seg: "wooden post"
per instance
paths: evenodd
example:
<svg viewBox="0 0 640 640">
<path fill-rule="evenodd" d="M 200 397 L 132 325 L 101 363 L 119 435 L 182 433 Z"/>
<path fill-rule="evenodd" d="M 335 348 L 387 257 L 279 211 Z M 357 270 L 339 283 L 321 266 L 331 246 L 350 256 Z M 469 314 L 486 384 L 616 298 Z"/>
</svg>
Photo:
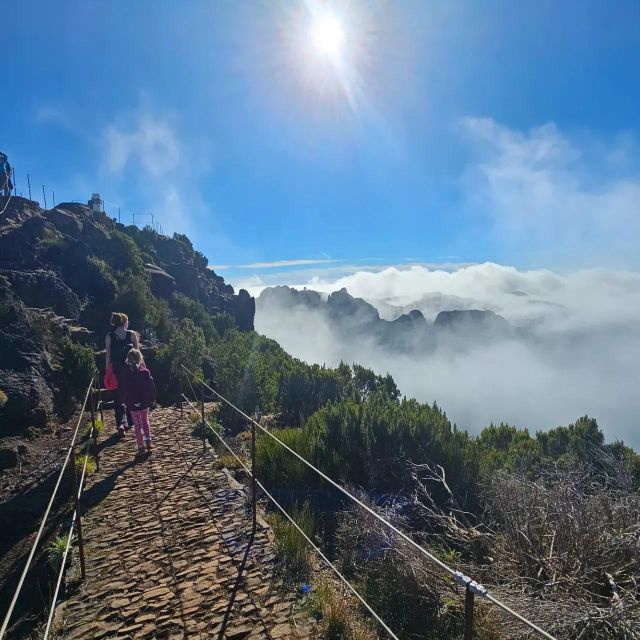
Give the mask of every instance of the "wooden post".
<svg viewBox="0 0 640 640">
<path fill-rule="evenodd" d="M 32 200 L 32 196 L 30 182 L 30 178 L 29 174 L 27 174 L 28 188 L 29 196 L 29 200 Z"/>
<path fill-rule="evenodd" d="M 47 209 L 47 205 L 46 196 L 45 187 L 46 186 L 42 185 L 43 196 L 44 200 L 44 208 Z"/>
<path fill-rule="evenodd" d="M 464 640 L 472 640 L 473 636 L 474 601 L 474 593 L 467 586 L 465 598 L 465 617 L 464 636 Z"/>
</svg>

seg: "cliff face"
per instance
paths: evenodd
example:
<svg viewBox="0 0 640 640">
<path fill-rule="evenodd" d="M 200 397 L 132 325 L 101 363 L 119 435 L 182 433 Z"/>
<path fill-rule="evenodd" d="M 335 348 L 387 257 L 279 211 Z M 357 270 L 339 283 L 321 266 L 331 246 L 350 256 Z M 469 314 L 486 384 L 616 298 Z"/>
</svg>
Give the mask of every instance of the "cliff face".
<svg viewBox="0 0 640 640">
<path fill-rule="evenodd" d="M 181 296 L 197 301 L 213 316 L 227 314 L 241 330 L 253 330 L 255 300 L 243 289 L 238 294 L 207 266 L 207 259 L 193 248 L 189 239 L 182 235 L 162 236 L 150 230 L 120 225 L 105 215 L 93 213 L 88 207 L 73 203 L 63 203 L 50 210 L 42 210 L 37 203 L 14 196 L 0 219 L 0 392 L 0 435 L 19 432 L 27 426 L 42 426 L 58 412 L 56 381 L 59 365 L 52 353 L 62 338 L 102 348 L 111 310 L 123 311 L 137 318 L 132 327 L 142 331 L 143 337 L 156 342 L 161 338 L 157 316 L 162 315 L 166 324 Z"/>
</svg>

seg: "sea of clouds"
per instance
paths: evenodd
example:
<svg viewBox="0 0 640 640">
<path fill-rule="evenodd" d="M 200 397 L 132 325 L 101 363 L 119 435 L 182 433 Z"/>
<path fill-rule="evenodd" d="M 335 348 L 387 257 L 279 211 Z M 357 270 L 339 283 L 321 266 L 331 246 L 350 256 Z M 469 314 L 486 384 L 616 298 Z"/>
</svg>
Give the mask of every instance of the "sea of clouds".
<svg viewBox="0 0 640 640">
<path fill-rule="evenodd" d="M 458 426 L 474 432 L 491 423 L 507 422 L 536 431 L 568 423 L 585 414 L 595 417 L 609 440 L 620 439 L 640 449 L 640 273 L 605 269 L 585 269 L 562 274 L 548 270 L 523 270 L 491 263 L 442 268 L 418 265 L 357 271 L 337 277 L 314 276 L 307 283 L 293 282 L 295 288 L 307 287 L 327 294 L 345 287 L 351 295 L 365 299 L 379 310 L 381 317 L 391 320 L 410 309 L 418 309 L 431 321 L 441 309 L 491 309 L 522 330 L 518 336 L 490 342 L 481 340 L 464 349 L 441 348 L 427 355 L 391 353 L 364 335 L 344 337 L 321 313 L 299 308 L 285 308 L 257 301 L 256 330 L 277 340 L 288 352 L 308 362 L 335 365 L 342 360 L 370 366 L 379 373 L 391 372 L 403 393 L 426 402 L 437 402 Z"/>
</svg>

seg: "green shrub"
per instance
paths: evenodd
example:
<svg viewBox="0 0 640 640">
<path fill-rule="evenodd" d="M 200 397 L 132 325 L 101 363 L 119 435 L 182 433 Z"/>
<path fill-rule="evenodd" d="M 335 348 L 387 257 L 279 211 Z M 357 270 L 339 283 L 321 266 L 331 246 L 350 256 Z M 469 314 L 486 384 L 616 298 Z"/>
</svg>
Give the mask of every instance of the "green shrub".
<svg viewBox="0 0 640 640">
<path fill-rule="evenodd" d="M 69 535 L 67 534 L 55 538 L 47 547 L 48 561 L 51 566 L 55 571 L 59 571 L 64 553 L 69 542 Z"/>
<path fill-rule="evenodd" d="M 4 391 L 0 389 L 0 408 L 1 408 L 7 403 L 8 399 L 8 397 Z"/>
<path fill-rule="evenodd" d="M 175 314 L 179 319 L 188 318 L 192 320 L 196 326 L 202 330 L 205 339 L 207 343 L 212 341 L 218 339 L 219 335 L 214 325 L 214 321 L 212 316 L 200 302 L 180 293 L 175 293 L 173 297 L 173 309 Z"/>
<path fill-rule="evenodd" d="M 114 310 L 126 313 L 129 318 L 130 326 L 144 332 L 157 326 L 160 314 L 160 308 L 157 301 L 151 293 L 147 276 L 143 273 L 137 273 L 133 270 L 129 270 L 120 277 L 120 287 L 113 305 Z"/>
<path fill-rule="evenodd" d="M 111 238 L 109 241 L 104 255 L 110 266 L 117 272 L 125 272 L 129 270 L 139 274 L 143 273 L 144 269 L 143 262 L 138 248 L 134 240 L 124 233 L 117 230 L 111 231 Z"/>
<path fill-rule="evenodd" d="M 310 476 L 313 472 L 293 455 L 272 438 L 263 433 L 259 433 L 257 438 L 256 457 L 256 463 L 259 477 L 269 486 L 296 488 L 311 482 Z M 273 435 L 303 457 L 307 459 L 308 453 L 307 442 L 304 434 L 300 429 L 291 428 L 272 430 Z"/>
<path fill-rule="evenodd" d="M 203 359 L 207 352 L 205 339 L 201 328 L 196 326 L 192 320 L 183 318 L 179 327 L 170 338 L 169 342 L 158 351 L 157 359 L 161 369 L 158 380 L 164 392 L 172 399 L 177 399 L 182 392 L 187 393 L 190 389 L 191 377 L 182 369 L 182 364 L 197 374 L 201 374 L 201 370 Z"/>
<path fill-rule="evenodd" d="M 79 454 L 75 456 L 75 465 L 78 475 L 80 475 L 86 464 L 86 475 L 91 475 L 95 472 L 97 468 L 97 464 L 93 456 L 85 454 Z"/>
</svg>

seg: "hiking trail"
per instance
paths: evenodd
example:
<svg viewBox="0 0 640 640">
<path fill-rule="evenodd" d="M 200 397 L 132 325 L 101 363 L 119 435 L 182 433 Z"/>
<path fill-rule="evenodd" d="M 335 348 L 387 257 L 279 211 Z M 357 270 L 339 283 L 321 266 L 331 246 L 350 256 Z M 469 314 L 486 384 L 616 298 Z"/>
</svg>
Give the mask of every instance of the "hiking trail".
<svg viewBox="0 0 640 640">
<path fill-rule="evenodd" d="M 311 630 L 296 617 L 296 593 L 278 576 L 275 553 L 267 525 L 259 519 L 256 534 L 250 547 L 251 525 L 250 508 L 244 488 L 216 465 L 216 455 L 208 445 L 205 452 L 201 440 L 192 435 L 194 424 L 176 408 L 153 410 L 151 419 L 154 452 L 144 461 L 136 462 L 133 429 L 121 440 L 114 434 L 101 442 L 100 469 L 89 478 L 83 497 L 84 510 L 83 531 L 87 577 L 76 592 L 56 608 L 55 625 L 57 636 L 67 639 L 199 639 L 219 637 L 226 617 L 228 622 L 222 638 L 239 640 L 243 638 L 310 638 Z M 115 430 L 111 414 L 104 424 L 109 434 Z"/>
</svg>

